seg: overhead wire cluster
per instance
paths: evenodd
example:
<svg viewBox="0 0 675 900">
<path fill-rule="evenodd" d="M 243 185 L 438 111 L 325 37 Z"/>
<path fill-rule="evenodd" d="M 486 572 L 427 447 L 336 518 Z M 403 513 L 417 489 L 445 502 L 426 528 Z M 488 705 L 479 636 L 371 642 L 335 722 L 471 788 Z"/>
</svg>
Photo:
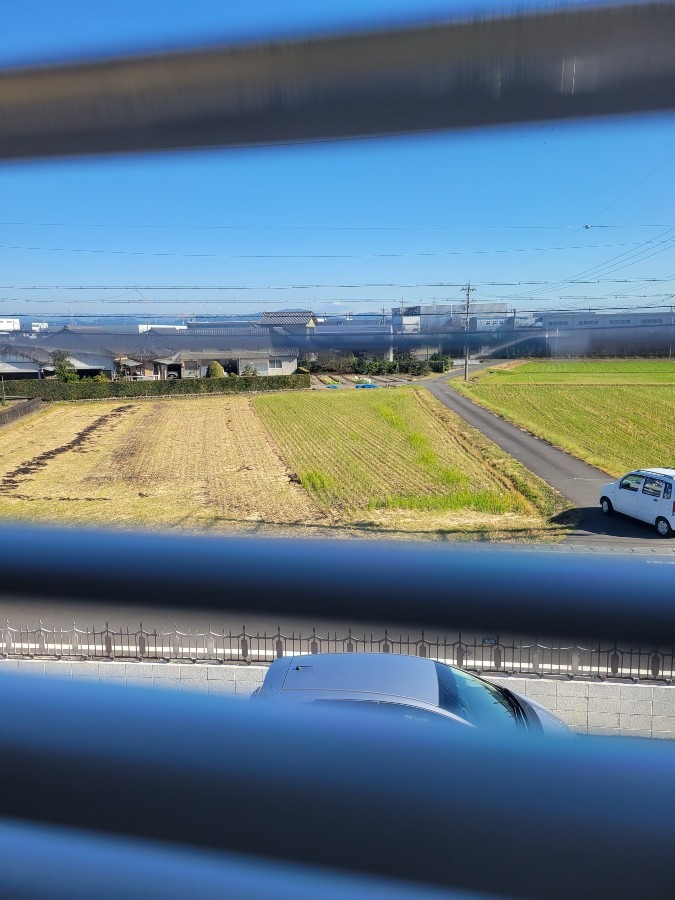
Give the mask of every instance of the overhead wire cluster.
<svg viewBox="0 0 675 900">
<path fill-rule="evenodd" d="M 361 259 L 440 258 L 515 254 L 584 249 L 627 248 L 608 259 L 561 280 L 525 279 L 471 281 L 480 288 L 519 288 L 518 293 L 484 292 L 485 300 L 498 299 L 510 304 L 575 302 L 587 308 L 587 303 L 624 299 L 658 302 L 672 297 L 673 293 L 635 292 L 635 286 L 666 285 L 675 280 L 675 276 L 627 278 L 612 277 L 623 270 L 675 248 L 675 225 L 668 225 L 657 235 L 642 241 L 561 246 L 559 242 L 548 248 L 490 248 L 462 250 L 373 253 L 189 253 L 170 251 L 7 244 L 0 244 L 0 250 L 106 255 L 138 257 L 212 259 Z M 77 303 L 96 304 L 130 303 L 159 304 L 179 303 L 184 306 L 188 301 L 145 297 L 142 292 L 255 292 L 282 291 L 286 292 L 315 290 L 346 291 L 374 288 L 410 290 L 427 289 L 463 289 L 464 281 L 347 281 L 339 283 L 239 284 L 66 284 L 0 285 L 0 290 L 21 293 L 39 291 L 116 292 L 115 296 L 88 298 Z M 259 226 L 235 224 L 178 226 L 140 223 L 107 225 L 100 223 L 80 224 L 75 227 L 107 228 L 146 228 L 243 229 L 268 227 L 272 230 L 410 231 L 419 230 L 453 230 L 464 226 L 311 226 L 289 225 Z M 364 304 L 407 304 L 438 302 L 457 302 L 457 297 L 430 297 L 304 297 L 302 302 L 316 306 Z M 622 290 L 597 295 L 561 294 L 562 290 L 581 285 L 631 285 Z M 469 226 L 480 229 L 562 229 L 578 231 L 584 226 L 501 225 Z M 56 304 L 64 302 L 53 298 L 38 300 L 14 295 L 0 298 L 0 303 Z M 265 303 L 261 300 L 220 298 L 199 298 L 198 304 L 236 304 Z M 41 227 L 66 227 L 66 223 L 6 223 L 0 225 L 33 225 Z M 585 228 L 624 228 L 657 227 L 638 225 L 594 225 Z M 130 292 L 141 297 L 130 299 Z"/>
</svg>

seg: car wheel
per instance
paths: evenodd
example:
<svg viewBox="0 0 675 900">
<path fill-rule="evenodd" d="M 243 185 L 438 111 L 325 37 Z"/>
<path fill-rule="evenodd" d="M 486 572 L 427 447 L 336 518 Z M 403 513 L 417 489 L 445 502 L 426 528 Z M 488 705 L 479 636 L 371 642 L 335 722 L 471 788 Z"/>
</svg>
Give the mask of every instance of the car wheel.
<svg viewBox="0 0 675 900">
<path fill-rule="evenodd" d="M 666 538 L 672 534 L 672 530 L 670 525 L 665 518 L 660 517 L 656 520 L 655 525 L 656 529 L 659 536 Z"/>
<path fill-rule="evenodd" d="M 602 512 L 606 515 L 613 515 L 613 507 L 611 502 L 608 498 L 604 497 L 601 500 L 601 506 Z"/>
</svg>

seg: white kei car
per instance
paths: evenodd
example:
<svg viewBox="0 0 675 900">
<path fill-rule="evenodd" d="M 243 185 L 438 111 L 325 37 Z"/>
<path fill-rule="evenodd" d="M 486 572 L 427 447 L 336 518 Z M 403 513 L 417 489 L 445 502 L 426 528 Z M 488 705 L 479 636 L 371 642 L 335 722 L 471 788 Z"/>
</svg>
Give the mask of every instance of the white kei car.
<svg viewBox="0 0 675 900">
<path fill-rule="evenodd" d="M 659 535 L 663 537 L 669 537 L 675 528 L 675 500 L 674 496 L 675 468 L 650 468 L 632 471 L 616 481 L 603 486 L 600 493 L 600 505 L 605 514 L 610 515 L 615 511 L 654 525 Z"/>
</svg>

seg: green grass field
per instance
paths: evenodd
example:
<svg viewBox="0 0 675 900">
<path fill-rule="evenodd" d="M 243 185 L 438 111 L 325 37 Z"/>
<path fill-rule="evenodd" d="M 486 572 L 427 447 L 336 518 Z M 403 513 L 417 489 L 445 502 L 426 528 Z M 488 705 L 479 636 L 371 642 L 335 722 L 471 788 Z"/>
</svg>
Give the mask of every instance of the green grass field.
<svg viewBox="0 0 675 900">
<path fill-rule="evenodd" d="M 254 397 L 254 406 L 278 445 L 284 459 L 317 504 L 328 512 L 339 511 L 346 520 L 384 510 L 426 520 L 429 525 L 438 524 L 444 513 L 461 513 L 471 522 L 470 513 L 492 517 L 509 515 L 534 519 L 561 510 L 560 502 L 544 484 L 467 426 L 435 400 L 426 390 L 401 389 L 387 392 L 302 393 Z"/>
<path fill-rule="evenodd" d="M 479 373 L 468 383 L 451 382 L 453 386 L 477 402 L 550 442 L 617 477 L 632 467 L 653 465 L 675 466 L 675 364 L 668 361 L 610 361 L 548 361 L 526 363 Z"/>
<path fill-rule="evenodd" d="M 599 360 L 567 361 L 555 360 L 522 363 L 512 367 L 490 369 L 477 375 L 475 381 L 481 385 L 494 384 L 675 384 L 675 363 L 665 360 Z"/>
</svg>

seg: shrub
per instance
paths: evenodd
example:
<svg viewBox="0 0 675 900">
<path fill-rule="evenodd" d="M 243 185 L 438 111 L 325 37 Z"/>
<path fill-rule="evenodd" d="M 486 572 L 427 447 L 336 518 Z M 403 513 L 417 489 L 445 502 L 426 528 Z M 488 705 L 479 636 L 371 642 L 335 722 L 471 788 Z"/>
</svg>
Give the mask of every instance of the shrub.
<svg viewBox="0 0 675 900">
<path fill-rule="evenodd" d="M 256 391 L 299 390 L 311 387 L 309 375 L 292 375 L 288 376 L 176 379 L 162 381 L 100 381 L 95 380 L 64 383 L 54 380 L 36 380 L 32 379 L 5 381 L 6 393 L 11 396 L 37 398 L 50 401 L 140 397 L 151 396 L 176 396 L 196 394 L 220 394 Z"/>
<path fill-rule="evenodd" d="M 209 364 L 206 377 L 209 378 L 224 378 L 225 374 L 224 370 L 222 366 L 218 361 L 214 360 Z"/>
<path fill-rule="evenodd" d="M 452 368 L 452 359 L 448 355 L 436 353 L 429 357 L 429 365 L 432 371 L 435 372 L 442 373 Z"/>
</svg>

